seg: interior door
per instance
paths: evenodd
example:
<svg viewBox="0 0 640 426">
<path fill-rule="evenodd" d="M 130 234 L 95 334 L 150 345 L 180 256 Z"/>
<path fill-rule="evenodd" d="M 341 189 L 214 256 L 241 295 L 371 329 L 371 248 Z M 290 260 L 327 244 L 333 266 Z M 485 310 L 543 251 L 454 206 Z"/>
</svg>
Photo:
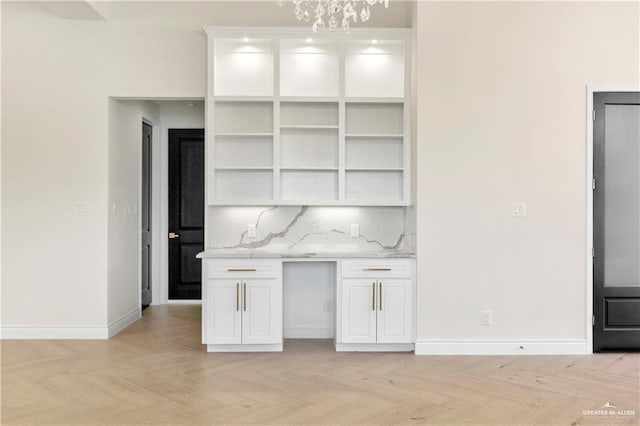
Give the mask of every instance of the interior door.
<svg viewBox="0 0 640 426">
<path fill-rule="evenodd" d="M 376 343 L 376 318 L 377 310 L 376 301 L 377 283 L 375 279 L 344 279 L 342 282 L 341 323 L 341 343 Z"/>
<path fill-rule="evenodd" d="M 412 280 L 408 279 L 387 279 L 378 281 L 378 299 L 377 303 L 378 307 L 377 328 L 377 343 L 412 343 L 412 318 L 413 314 L 412 303 Z"/>
<path fill-rule="evenodd" d="M 595 93 L 594 98 L 595 117 L 594 128 L 594 178 L 596 183 L 594 193 L 594 267 L 593 271 L 594 291 L 594 351 L 640 349 L 640 93 Z"/>
<path fill-rule="evenodd" d="M 152 144 L 152 126 L 145 122 L 142 122 L 142 165 L 141 194 L 141 299 L 142 310 L 149 306 L 152 300 L 151 287 L 151 262 L 152 240 L 151 208 L 152 186 L 151 162 Z"/>
<path fill-rule="evenodd" d="M 168 220 L 169 238 L 169 299 L 201 299 L 201 261 L 195 257 L 204 247 L 204 129 L 169 129 L 169 168 L 168 173 L 169 183 L 169 216 Z"/>
<path fill-rule="evenodd" d="M 242 313 L 243 317 L 242 322 L 242 344 L 276 344 L 281 342 L 282 338 L 282 294 L 278 289 L 282 287 L 276 285 L 276 280 L 270 279 L 242 281 Z"/>
</svg>

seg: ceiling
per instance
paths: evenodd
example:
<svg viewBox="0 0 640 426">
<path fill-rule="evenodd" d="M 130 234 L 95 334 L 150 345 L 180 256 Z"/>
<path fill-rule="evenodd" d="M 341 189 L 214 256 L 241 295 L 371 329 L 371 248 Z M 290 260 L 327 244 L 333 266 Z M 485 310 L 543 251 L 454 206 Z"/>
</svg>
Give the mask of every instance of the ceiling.
<svg viewBox="0 0 640 426">
<path fill-rule="evenodd" d="M 47 1 L 39 2 L 46 12 L 57 17 L 67 19 L 96 19 L 112 21 L 133 21 L 149 23 L 169 22 L 194 25 L 245 26 L 283 26 L 310 25 L 310 23 L 302 23 L 296 20 L 293 14 L 293 4 L 289 1 L 285 1 L 283 6 L 279 7 L 275 0 L 249 1 L 239 0 L 229 1 L 92 1 L 76 0 L 78 1 Z M 370 21 L 365 25 L 358 23 L 353 27 L 411 27 L 411 16 L 414 2 L 409 1 L 391 0 L 388 10 L 382 5 L 373 5 Z"/>
</svg>

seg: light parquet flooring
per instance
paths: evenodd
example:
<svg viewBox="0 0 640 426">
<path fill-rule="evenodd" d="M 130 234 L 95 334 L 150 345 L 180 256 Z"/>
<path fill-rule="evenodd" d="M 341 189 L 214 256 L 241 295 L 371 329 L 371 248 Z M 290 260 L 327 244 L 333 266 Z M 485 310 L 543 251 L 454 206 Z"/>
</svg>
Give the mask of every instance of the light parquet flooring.
<svg viewBox="0 0 640 426">
<path fill-rule="evenodd" d="M 200 425 L 231 424 L 334 424 L 533 425 L 636 424 L 640 423 L 640 354 L 598 354 L 590 356 L 416 356 L 404 353 L 335 353 L 330 340 L 287 340 L 284 353 L 206 354 L 200 342 L 200 307 L 196 305 L 166 305 L 147 308 L 141 320 L 108 341 L 2 341 L 2 425 L 44 424 L 49 425 L 145 424 Z M 601 408 L 609 400 L 620 409 L 635 410 L 635 416 L 585 416 L 582 411 Z"/>
</svg>

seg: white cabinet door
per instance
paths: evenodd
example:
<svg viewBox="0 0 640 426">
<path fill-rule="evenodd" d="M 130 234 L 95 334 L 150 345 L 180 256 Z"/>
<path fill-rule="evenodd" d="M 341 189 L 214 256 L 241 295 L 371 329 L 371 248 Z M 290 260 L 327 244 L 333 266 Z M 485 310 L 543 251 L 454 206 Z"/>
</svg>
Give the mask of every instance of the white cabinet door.
<svg viewBox="0 0 640 426">
<path fill-rule="evenodd" d="M 265 279 L 263 280 L 248 280 L 243 282 L 243 288 L 242 315 L 243 319 L 242 336 L 242 344 L 276 344 L 282 342 L 282 300 L 281 287 L 275 279 Z"/>
<path fill-rule="evenodd" d="M 377 340 L 378 343 L 409 343 L 413 342 L 413 338 L 412 319 L 413 315 L 412 292 L 412 280 L 408 279 L 387 279 L 378 281 L 378 295 Z"/>
<path fill-rule="evenodd" d="M 376 343 L 376 309 L 375 302 L 376 296 L 375 292 L 377 287 L 375 280 L 361 279 L 345 279 L 342 281 L 341 326 L 341 343 Z"/>
<path fill-rule="evenodd" d="M 240 298 L 241 292 L 241 281 L 237 280 L 232 280 L 216 279 L 207 281 L 206 298 L 204 302 L 206 307 L 206 339 L 205 343 L 210 344 L 241 344 L 241 321 L 242 317 L 241 312 Z"/>
</svg>

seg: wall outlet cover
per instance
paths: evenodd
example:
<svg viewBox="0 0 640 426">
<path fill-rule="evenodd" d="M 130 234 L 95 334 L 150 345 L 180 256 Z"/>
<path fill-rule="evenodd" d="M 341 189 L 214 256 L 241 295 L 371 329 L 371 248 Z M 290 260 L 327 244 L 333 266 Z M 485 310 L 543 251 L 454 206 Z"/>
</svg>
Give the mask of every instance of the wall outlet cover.
<svg viewBox="0 0 640 426">
<path fill-rule="evenodd" d="M 247 227 L 247 236 L 251 238 L 255 238 L 256 236 L 256 225 L 254 224 L 249 224 Z"/>
<path fill-rule="evenodd" d="M 526 202 L 512 202 L 512 216 L 519 217 L 525 217 L 527 214 L 527 206 Z"/>
<path fill-rule="evenodd" d="M 90 213 L 90 203 L 86 202 L 74 202 L 73 214 L 77 216 L 88 216 Z"/>
<path fill-rule="evenodd" d="M 360 236 L 360 231 L 359 224 L 351 224 L 350 229 L 350 236 L 356 238 Z"/>
<path fill-rule="evenodd" d="M 492 325 L 493 321 L 492 320 L 492 311 L 488 310 L 484 310 L 486 311 L 482 311 L 482 318 L 481 322 L 483 326 L 488 326 Z"/>
</svg>

